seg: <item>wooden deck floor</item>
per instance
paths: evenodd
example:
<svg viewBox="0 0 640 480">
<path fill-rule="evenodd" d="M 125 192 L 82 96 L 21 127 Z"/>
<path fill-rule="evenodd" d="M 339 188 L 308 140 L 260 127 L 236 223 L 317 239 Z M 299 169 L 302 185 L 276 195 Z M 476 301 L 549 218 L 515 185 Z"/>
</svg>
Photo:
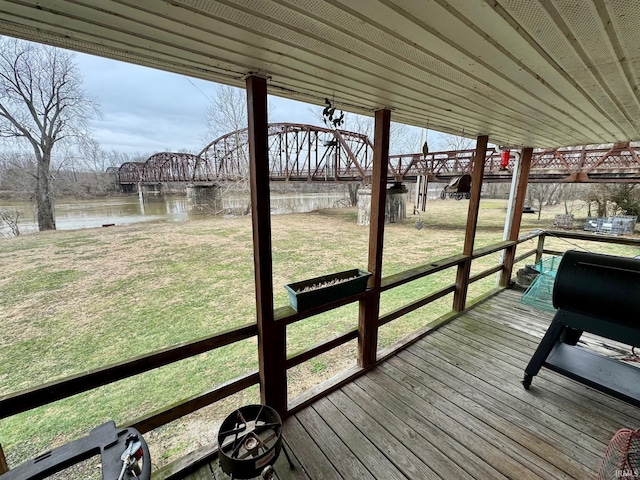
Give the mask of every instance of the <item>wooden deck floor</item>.
<svg viewBox="0 0 640 480">
<path fill-rule="evenodd" d="M 276 465 L 276 470 L 281 479 L 447 479 L 595 479 L 609 439 L 621 427 L 640 427 L 640 410 L 544 369 L 534 380 L 530 391 L 525 391 L 520 383 L 526 365 L 553 315 L 519 304 L 519 291 L 505 291 L 474 309 L 390 359 L 374 370 L 288 419 L 284 427 L 286 446 L 297 468 L 291 472 L 282 453 Z M 189 480 L 225 479 L 215 461 L 189 476 Z"/>
</svg>

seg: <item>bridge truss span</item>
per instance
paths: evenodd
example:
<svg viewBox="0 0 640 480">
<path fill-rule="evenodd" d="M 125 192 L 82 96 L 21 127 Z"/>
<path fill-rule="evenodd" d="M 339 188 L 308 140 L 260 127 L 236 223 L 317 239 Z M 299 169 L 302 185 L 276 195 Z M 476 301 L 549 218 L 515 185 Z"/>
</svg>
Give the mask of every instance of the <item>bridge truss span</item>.
<svg viewBox="0 0 640 480">
<path fill-rule="evenodd" d="M 310 182 L 356 182 L 369 184 L 373 168 L 373 144 L 365 134 L 310 125 L 287 123 L 269 124 L 268 140 L 270 176 L 271 181 Z M 146 162 L 126 162 L 118 170 L 118 181 L 122 184 L 185 182 L 200 184 L 246 181 L 249 176 L 248 129 L 241 129 L 225 135 L 213 141 L 198 154 L 165 152 L 152 155 Z M 603 146 L 588 146 L 557 148 L 534 151 L 529 182 L 640 182 L 640 148 L 627 142 Z M 388 181 L 415 181 L 418 176 L 427 176 L 430 181 L 449 182 L 453 177 L 471 173 L 475 150 L 463 150 L 405 154 L 389 156 Z M 506 167 L 501 164 L 501 150 L 489 147 L 485 163 L 485 182 L 509 182 L 514 170 L 517 153 L 511 152 Z"/>
<path fill-rule="evenodd" d="M 625 142 L 600 146 L 586 146 L 555 148 L 534 151 L 532 158 L 529 182 L 547 182 L 636 183 L 640 182 L 640 147 Z M 403 180 L 412 181 L 419 175 L 427 175 L 430 181 L 448 181 L 463 174 L 471 174 L 475 150 L 463 150 L 428 153 L 426 157 L 420 154 L 391 155 L 389 159 L 389 177 L 398 181 Z M 510 181 L 515 165 L 518 153 L 512 149 L 506 168 L 501 163 L 501 150 L 488 147 L 485 161 L 484 182 L 505 182 Z"/>
<path fill-rule="evenodd" d="M 300 124 L 284 123 L 269 124 L 268 144 L 270 164 L 271 180 L 280 181 L 362 181 L 372 169 L 373 146 L 367 136 L 358 133 Z M 244 178 L 248 177 L 248 147 L 247 128 L 227 134 L 213 141 L 198 155 L 200 161 L 207 165 L 215 176 L 227 179 Z"/>
</svg>

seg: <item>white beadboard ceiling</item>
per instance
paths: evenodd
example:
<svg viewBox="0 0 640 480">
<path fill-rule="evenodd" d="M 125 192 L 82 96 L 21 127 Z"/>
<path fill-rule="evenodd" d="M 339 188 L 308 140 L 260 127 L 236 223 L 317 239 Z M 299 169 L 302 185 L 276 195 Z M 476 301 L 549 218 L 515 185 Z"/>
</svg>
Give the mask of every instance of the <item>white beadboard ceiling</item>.
<svg viewBox="0 0 640 480">
<path fill-rule="evenodd" d="M 542 147 L 640 140 L 640 0 L 87 0 L 0 0 L 0 33 L 240 87 L 249 72 L 269 77 L 269 93 L 321 105 L 328 96 L 340 109 L 370 114 L 376 109 L 391 108 L 394 121 L 467 136 L 488 134 L 495 144 Z"/>
</svg>

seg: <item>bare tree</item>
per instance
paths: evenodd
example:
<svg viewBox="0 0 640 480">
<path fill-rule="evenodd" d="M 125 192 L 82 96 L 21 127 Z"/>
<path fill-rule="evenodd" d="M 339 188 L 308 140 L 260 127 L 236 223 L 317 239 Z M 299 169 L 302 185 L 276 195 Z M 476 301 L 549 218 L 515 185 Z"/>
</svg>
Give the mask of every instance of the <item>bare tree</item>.
<svg viewBox="0 0 640 480">
<path fill-rule="evenodd" d="M 374 137 L 374 118 L 357 114 L 345 113 L 344 123 L 340 128 L 340 130 L 355 132 L 367 136 L 373 143 Z"/>
<path fill-rule="evenodd" d="M 0 136 L 28 142 L 36 157 L 35 196 L 39 231 L 56 229 L 54 211 L 55 196 L 51 186 L 52 181 L 51 170 L 53 149 L 58 143 L 85 136 L 88 129 L 88 121 L 98 110 L 92 100 L 88 98 L 82 88 L 82 79 L 79 71 L 73 62 L 74 54 L 55 48 L 2 36 L 0 40 Z"/>
<path fill-rule="evenodd" d="M 565 214 L 573 214 L 577 202 L 580 203 L 582 202 L 581 197 L 584 190 L 584 185 L 580 185 L 573 183 L 566 183 L 561 185 L 559 195 L 559 199 L 563 202 L 564 206 Z"/>
<path fill-rule="evenodd" d="M 82 174 L 82 180 L 80 187 L 85 189 L 89 193 L 104 194 L 115 189 L 116 185 L 112 176 L 107 173 L 108 167 L 118 167 L 125 161 L 118 163 L 118 156 L 113 156 L 102 150 L 98 142 L 90 138 L 85 138 L 79 145 L 79 151 L 77 157 L 74 162 L 74 171 L 76 167 Z"/>
<path fill-rule="evenodd" d="M 216 90 L 216 94 L 212 102 L 208 107 L 206 112 L 208 132 L 211 141 L 226 134 L 242 129 L 247 128 L 247 108 L 246 91 L 238 88 L 224 85 L 219 85 Z"/>
<path fill-rule="evenodd" d="M 119 152 L 115 150 L 110 151 L 105 153 L 106 159 L 105 165 L 105 170 L 110 166 L 119 167 L 123 164 L 129 162 L 145 162 L 153 153 L 143 153 L 137 152 L 133 153 L 123 152 Z"/>
<path fill-rule="evenodd" d="M 246 169 L 234 184 L 229 183 L 225 184 L 222 194 L 233 192 L 247 197 L 247 206 L 242 212 L 247 215 L 250 211 L 250 203 L 248 199 L 249 189 L 249 177 L 248 146 L 245 141 L 247 136 L 241 130 L 248 128 L 247 104 L 246 91 L 235 87 L 219 85 L 216 90 L 216 94 L 206 111 L 208 143 L 225 135 L 234 133 L 232 140 L 235 145 L 235 155 L 240 159 L 247 160 L 242 164 L 246 165 Z M 216 214 L 221 212 L 219 211 L 210 211 L 206 213 Z M 268 117 L 270 112 L 268 104 Z"/>
<path fill-rule="evenodd" d="M 446 151 L 450 151 L 467 150 L 475 148 L 475 141 L 469 138 L 448 134 L 439 134 L 439 137 L 435 147 L 437 150 Z"/>
<path fill-rule="evenodd" d="M 20 236 L 19 222 L 20 214 L 19 210 L 0 209 L 0 226 L 3 224 L 7 226 L 11 232 L 13 236 Z M 0 236 L 2 236 L 2 232 L 0 230 Z"/>
<path fill-rule="evenodd" d="M 0 155 L 0 191 L 4 190 L 3 189 L 2 187 L 4 182 L 6 178 L 9 167 L 8 163 L 4 157 L 4 155 Z"/>
<path fill-rule="evenodd" d="M 558 203 L 558 193 L 561 185 L 557 183 L 532 183 L 528 185 L 527 192 L 530 204 L 537 206 L 538 214 L 537 220 L 540 220 L 543 207 L 543 205 L 553 205 Z"/>
<path fill-rule="evenodd" d="M 592 217 L 592 204 L 596 204 L 596 215 L 599 217 L 607 217 L 609 212 L 611 197 L 611 186 L 608 184 L 591 184 L 586 194 L 586 200 L 588 207 L 588 216 Z"/>
<path fill-rule="evenodd" d="M 640 216 L 640 192 L 638 188 L 638 184 L 623 183 L 612 186 L 610 199 L 615 205 L 614 213 L 624 215 Z"/>
<path fill-rule="evenodd" d="M 35 182 L 36 162 L 33 154 L 22 152 L 8 150 L 0 151 L 0 163 L 2 170 L 2 174 L 0 177 L 0 190 L 10 191 L 12 196 L 21 198 L 26 201 L 32 200 L 33 193 L 35 189 Z"/>
</svg>

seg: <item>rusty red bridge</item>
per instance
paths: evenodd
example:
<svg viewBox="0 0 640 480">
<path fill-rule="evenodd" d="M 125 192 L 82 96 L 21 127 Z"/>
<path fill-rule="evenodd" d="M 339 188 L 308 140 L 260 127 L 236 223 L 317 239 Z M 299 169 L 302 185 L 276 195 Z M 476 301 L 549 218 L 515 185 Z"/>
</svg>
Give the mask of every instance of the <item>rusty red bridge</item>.
<svg viewBox="0 0 640 480">
<path fill-rule="evenodd" d="M 359 133 L 301 124 L 275 123 L 269 125 L 269 145 L 270 179 L 274 181 L 361 182 L 368 184 L 372 174 L 373 145 L 367 136 Z M 198 154 L 162 152 L 152 155 L 146 162 L 128 162 L 110 170 L 122 185 L 163 183 L 168 182 L 211 183 L 242 181 L 248 177 L 248 147 L 247 128 L 224 135 L 213 141 Z M 534 152 L 529 182 L 640 182 L 640 148 L 627 142 L 600 147 L 571 147 L 547 149 Z M 448 182 L 451 178 L 471 172 L 474 149 L 436 152 L 389 155 L 388 180 L 413 182 L 421 175 L 426 175 L 429 181 Z M 506 169 L 501 169 L 499 149 L 488 148 L 484 180 L 490 182 L 510 182 L 516 156 L 512 152 Z"/>
</svg>

